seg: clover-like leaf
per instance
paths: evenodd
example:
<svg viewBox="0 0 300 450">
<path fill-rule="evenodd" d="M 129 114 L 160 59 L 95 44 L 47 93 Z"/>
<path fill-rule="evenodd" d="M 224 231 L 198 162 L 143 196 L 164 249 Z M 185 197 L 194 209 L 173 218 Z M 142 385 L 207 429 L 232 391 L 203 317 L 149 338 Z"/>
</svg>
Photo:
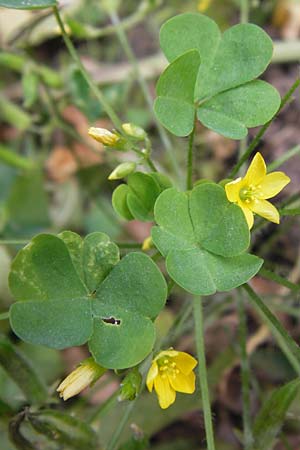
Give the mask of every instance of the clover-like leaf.
<svg viewBox="0 0 300 450">
<path fill-rule="evenodd" d="M 153 221 L 154 218 L 153 213 L 155 201 L 161 192 L 165 189 L 171 186 L 170 180 L 162 174 L 154 173 L 148 173 L 136 172 L 129 175 L 127 180 L 127 184 L 123 184 L 117 187 L 113 193 L 112 202 L 115 211 L 124 218 L 128 220 L 136 219 L 142 221 Z"/>
<path fill-rule="evenodd" d="M 22 339 L 28 342 L 60 349 L 76 345 L 81 345 L 88 341 L 92 352 L 98 362 L 108 368 L 125 368 L 137 364 L 151 351 L 156 336 L 153 321 L 163 306 L 166 299 L 166 283 L 158 268 L 147 255 L 140 253 L 131 253 L 119 262 L 119 252 L 117 247 L 104 233 L 92 233 L 84 239 L 72 232 L 64 232 L 57 236 L 44 234 L 36 237 L 19 252 L 12 265 L 10 276 L 10 288 L 18 301 L 11 306 L 10 317 L 12 329 Z"/>
<path fill-rule="evenodd" d="M 191 118 L 195 112 L 191 106 L 195 105 L 198 119 L 206 126 L 217 132 L 233 139 L 240 139 L 247 135 L 247 128 L 264 124 L 272 118 L 280 106 L 280 97 L 276 89 L 266 83 L 253 81 L 264 72 L 271 59 L 273 50 L 272 41 L 264 31 L 254 24 L 242 24 L 229 28 L 222 36 L 215 22 L 200 14 L 182 14 L 171 19 L 164 24 L 161 30 L 160 39 L 162 49 L 171 63 L 162 75 L 158 83 L 158 97 L 155 109 L 159 119 L 174 135 L 183 136 L 189 134 L 193 126 Z M 195 52 L 199 53 L 201 62 L 194 85 L 194 94 L 188 111 L 185 104 L 179 109 L 180 95 L 175 93 L 171 98 L 173 104 L 161 101 L 160 85 L 167 86 L 175 86 L 178 78 L 176 66 L 181 59 Z M 199 58 L 195 57 L 189 73 L 188 64 L 184 66 L 185 76 L 189 81 L 189 90 L 195 78 L 193 74 Z"/>
<path fill-rule="evenodd" d="M 159 196 L 155 206 L 155 218 L 158 226 L 152 229 L 152 236 L 154 243 L 166 258 L 166 266 L 169 274 L 178 284 L 191 293 L 199 295 L 208 295 L 218 291 L 227 291 L 244 283 L 257 273 L 263 261 L 255 256 L 244 253 L 249 245 L 249 230 L 243 212 L 238 206 L 228 202 L 224 189 L 220 186 L 213 183 L 206 183 L 196 186 L 190 193 L 182 193 L 173 188 L 165 191 Z"/>
<path fill-rule="evenodd" d="M 191 133 L 194 125 L 195 112 L 194 95 L 195 85 L 200 63 L 200 57 L 197 50 L 190 50 L 171 63 L 163 73 L 160 78 L 157 85 L 157 93 L 158 97 L 155 102 L 154 108 L 157 116 L 163 125 L 171 132 L 178 136 L 186 136 Z"/>
<path fill-rule="evenodd" d="M 57 5 L 57 0 L 0 0 L 0 7 L 3 7 L 15 9 L 30 9 L 28 10 L 37 9 L 41 9 L 51 7 L 53 7 Z"/>
</svg>

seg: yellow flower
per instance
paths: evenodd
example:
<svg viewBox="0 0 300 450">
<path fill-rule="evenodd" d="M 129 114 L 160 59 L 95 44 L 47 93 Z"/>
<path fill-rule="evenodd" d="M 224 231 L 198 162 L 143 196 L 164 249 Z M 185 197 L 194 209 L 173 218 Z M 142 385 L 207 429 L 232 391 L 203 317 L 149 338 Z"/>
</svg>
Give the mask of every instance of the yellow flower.
<svg viewBox="0 0 300 450">
<path fill-rule="evenodd" d="M 97 141 L 103 144 L 103 145 L 112 147 L 117 144 L 120 140 L 120 138 L 117 134 L 113 133 L 108 130 L 103 128 L 99 128 L 91 127 L 88 131 L 89 136 L 90 136 Z"/>
<path fill-rule="evenodd" d="M 272 222 L 279 224 L 280 219 L 278 210 L 267 200 L 275 196 L 290 182 L 290 178 L 282 172 L 275 172 L 267 174 L 266 164 L 261 154 L 257 152 L 250 165 L 246 174 L 243 178 L 239 178 L 225 185 L 226 194 L 229 201 L 236 203 L 241 207 L 243 211 L 250 229 L 252 228 L 254 220 L 253 214 L 257 214 L 262 217 Z"/>
<path fill-rule="evenodd" d="M 205 12 L 209 7 L 211 3 L 211 0 L 199 0 L 198 3 L 198 11 L 201 12 Z"/>
<path fill-rule="evenodd" d="M 176 400 L 176 392 L 191 394 L 195 391 L 195 375 L 193 370 L 197 364 L 197 360 L 187 353 L 170 349 L 159 353 L 152 362 L 152 364 L 148 373 L 146 383 L 149 391 L 152 392 L 153 386 L 158 396 L 159 405 L 163 409 L 168 408 Z"/>
<path fill-rule="evenodd" d="M 152 238 L 153 237 L 149 236 L 143 241 L 142 245 L 142 249 L 143 251 L 147 251 L 153 248 L 153 243 Z"/>
<path fill-rule="evenodd" d="M 80 365 L 64 379 L 60 385 L 58 386 L 57 391 L 61 397 L 65 400 L 80 393 L 82 390 L 96 382 L 105 372 L 107 370 L 96 363 L 92 358 L 88 358 L 80 363 Z"/>
</svg>

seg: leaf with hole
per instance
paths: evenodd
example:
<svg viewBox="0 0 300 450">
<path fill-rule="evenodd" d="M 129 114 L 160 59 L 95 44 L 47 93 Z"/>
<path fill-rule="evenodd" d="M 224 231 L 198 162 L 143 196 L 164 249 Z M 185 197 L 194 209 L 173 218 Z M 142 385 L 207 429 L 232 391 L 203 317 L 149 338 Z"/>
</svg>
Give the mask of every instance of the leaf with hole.
<svg viewBox="0 0 300 450">
<path fill-rule="evenodd" d="M 156 265 L 147 255 L 140 253 L 132 253 L 119 261 L 119 249 L 105 234 L 96 232 L 83 239 L 75 233 L 67 231 L 57 236 L 46 234 L 38 235 L 25 247 L 19 252 L 13 263 L 9 279 L 11 290 L 17 301 L 11 306 L 10 320 L 13 331 L 24 341 L 59 349 L 82 344 L 88 342 L 92 352 L 98 362 L 108 368 L 125 368 L 136 364 L 146 357 L 153 347 L 155 336 L 154 320 L 164 305 L 167 293 L 165 280 Z"/>
<path fill-rule="evenodd" d="M 220 186 L 213 183 L 206 183 L 197 186 L 189 193 L 178 192 L 175 188 L 164 191 L 159 197 L 155 206 L 155 219 L 158 225 L 152 229 L 152 237 L 155 245 L 166 258 L 166 266 L 169 274 L 175 282 L 191 293 L 198 295 L 210 295 L 217 291 L 228 291 L 244 283 L 254 276 L 262 265 L 262 260 L 245 252 L 249 246 L 250 238 L 249 230 L 242 210 L 235 204 L 228 202 L 224 189 Z"/>
</svg>

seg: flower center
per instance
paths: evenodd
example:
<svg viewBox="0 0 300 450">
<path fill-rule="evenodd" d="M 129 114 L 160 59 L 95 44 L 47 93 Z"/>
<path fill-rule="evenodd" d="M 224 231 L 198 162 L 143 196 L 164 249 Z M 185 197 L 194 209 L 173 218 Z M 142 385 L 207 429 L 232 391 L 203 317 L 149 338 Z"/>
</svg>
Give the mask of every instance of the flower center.
<svg viewBox="0 0 300 450">
<path fill-rule="evenodd" d="M 244 202 L 248 204 L 249 204 L 258 199 L 259 198 L 261 198 L 262 194 L 260 191 L 261 187 L 260 185 L 254 186 L 255 185 L 250 185 L 245 187 L 244 187 L 240 190 L 239 195 L 240 199 Z"/>
<path fill-rule="evenodd" d="M 180 371 L 177 367 L 176 363 L 170 358 L 166 357 L 162 357 L 164 358 L 159 359 L 157 363 L 158 363 L 160 374 L 162 378 L 167 378 L 167 376 L 175 378 Z"/>
</svg>

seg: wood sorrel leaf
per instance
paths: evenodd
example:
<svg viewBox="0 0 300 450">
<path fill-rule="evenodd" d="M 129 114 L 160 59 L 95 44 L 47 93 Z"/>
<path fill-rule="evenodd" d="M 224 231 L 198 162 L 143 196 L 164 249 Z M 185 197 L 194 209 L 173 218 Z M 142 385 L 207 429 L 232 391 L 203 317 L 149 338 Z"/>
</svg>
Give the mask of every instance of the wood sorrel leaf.
<svg viewBox="0 0 300 450">
<path fill-rule="evenodd" d="M 91 350 L 98 362 L 109 368 L 125 368 L 136 364 L 146 357 L 153 347 L 155 336 L 153 321 L 164 305 L 167 293 L 165 280 L 157 267 L 147 255 L 140 253 L 131 253 L 119 262 L 119 249 L 105 234 L 96 232 L 89 235 L 84 239 L 72 232 L 64 232 L 57 236 L 44 234 L 36 237 L 20 251 L 13 263 L 9 279 L 12 292 L 18 301 L 11 306 L 10 317 L 12 329 L 24 341 L 60 349 L 90 341 Z"/>
<path fill-rule="evenodd" d="M 193 123 L 192 105 L 197 105 L 197 117 L 204 125 L 221 134 L 234 139 L 240 139 L 247 135 L 247 128 L 264 124 L 271 119 L 280 106 L 280 97 L 276 90 L 266 83 L 260 82 L 250 83 L 264 72 L 271 59 L 273 49 L 271 40 L 265 32 L 254 24 L 241 24 L 230 28 L 222 35 L 214 21 L 200 14 L 182 14 L 171 19 L 163 25 L 160 36 L 161 46 L 165 54 L 171 63 L 159 79 L 157 87 L 158 95 L 155 106 L 156 114 L 165 127 L 178 136 L 185 136 L 191 132 Z M 193 97 L 188 109 L 184 101 L 180 109 L 180 96 L 171 88 L 172 95 L 168 94 L 168 86 L 177 86 L 179 74 L 184 72 L 189 84 L 189 93 L 192 89 L 191 85 L 195 80 Z M 201 62 L 195 79 L 195 68 L 197 61 L 196 56 L 192 63 L 187 60 L 183 71 L 178 61 L 190 54 L 199 52 Z"/>
<path fill-rule="evenodd" d="M 263 261 L 255 256 L 244 253 L 249 245 L 249 230 L 244 216 L 241 209 L 237 205 L 231 204 L 235 208 L 231 208 L 222 187 L 213 183 L 206 183 L 196 186 L 190 193 L 182 193 L 173 188 L 165 191 L 159 196 L 155 206 L 155 219 L 159 226 L 152 229 L 152 236 L 154 243 L 166 258 L 166 264 L 169 275 L 181 286 L 188 291 L 198 295 L 209 295 L 217 291 L 227 291 L 244 283 L 257 273 Z"/>
<path fill-rule="evenodd" d="M 57 0 L 0 0 L 0 7 L 5 7 L 15 9 L 41 9 L 51 7 L 53 7 L 57 5 Z"/>
<path fill-rule="evenodd" d="M 113 206 L 116 212 L 124 218 L 128 220 L 136 219 L 142 221 L 153 221 L 154 218 L 153 213 L 155 201 L 161 192 L 172 185 L 168 177 L 161 174 L 153 173 L 148 173 L 136 172 L 129 175 L 127 181 L 128 184 L 123 184 L 117 187 L 113 194 L 112 201 Z"/>
<path fill-rule="evenodd" d="M 171 63 L 163 73 L 160 78 L 157 85 L 157 92 L 158 98 L 156 99 L 154 107 L 156 115 L 166 128 L 177 136 L 185 136 L 191 133 L 194 125 L 195 112 L 194 99 L 194 93 L 195 85 L 200 63 L 200 58 L 197 50 L 190 50 Z"/>
</svg>

